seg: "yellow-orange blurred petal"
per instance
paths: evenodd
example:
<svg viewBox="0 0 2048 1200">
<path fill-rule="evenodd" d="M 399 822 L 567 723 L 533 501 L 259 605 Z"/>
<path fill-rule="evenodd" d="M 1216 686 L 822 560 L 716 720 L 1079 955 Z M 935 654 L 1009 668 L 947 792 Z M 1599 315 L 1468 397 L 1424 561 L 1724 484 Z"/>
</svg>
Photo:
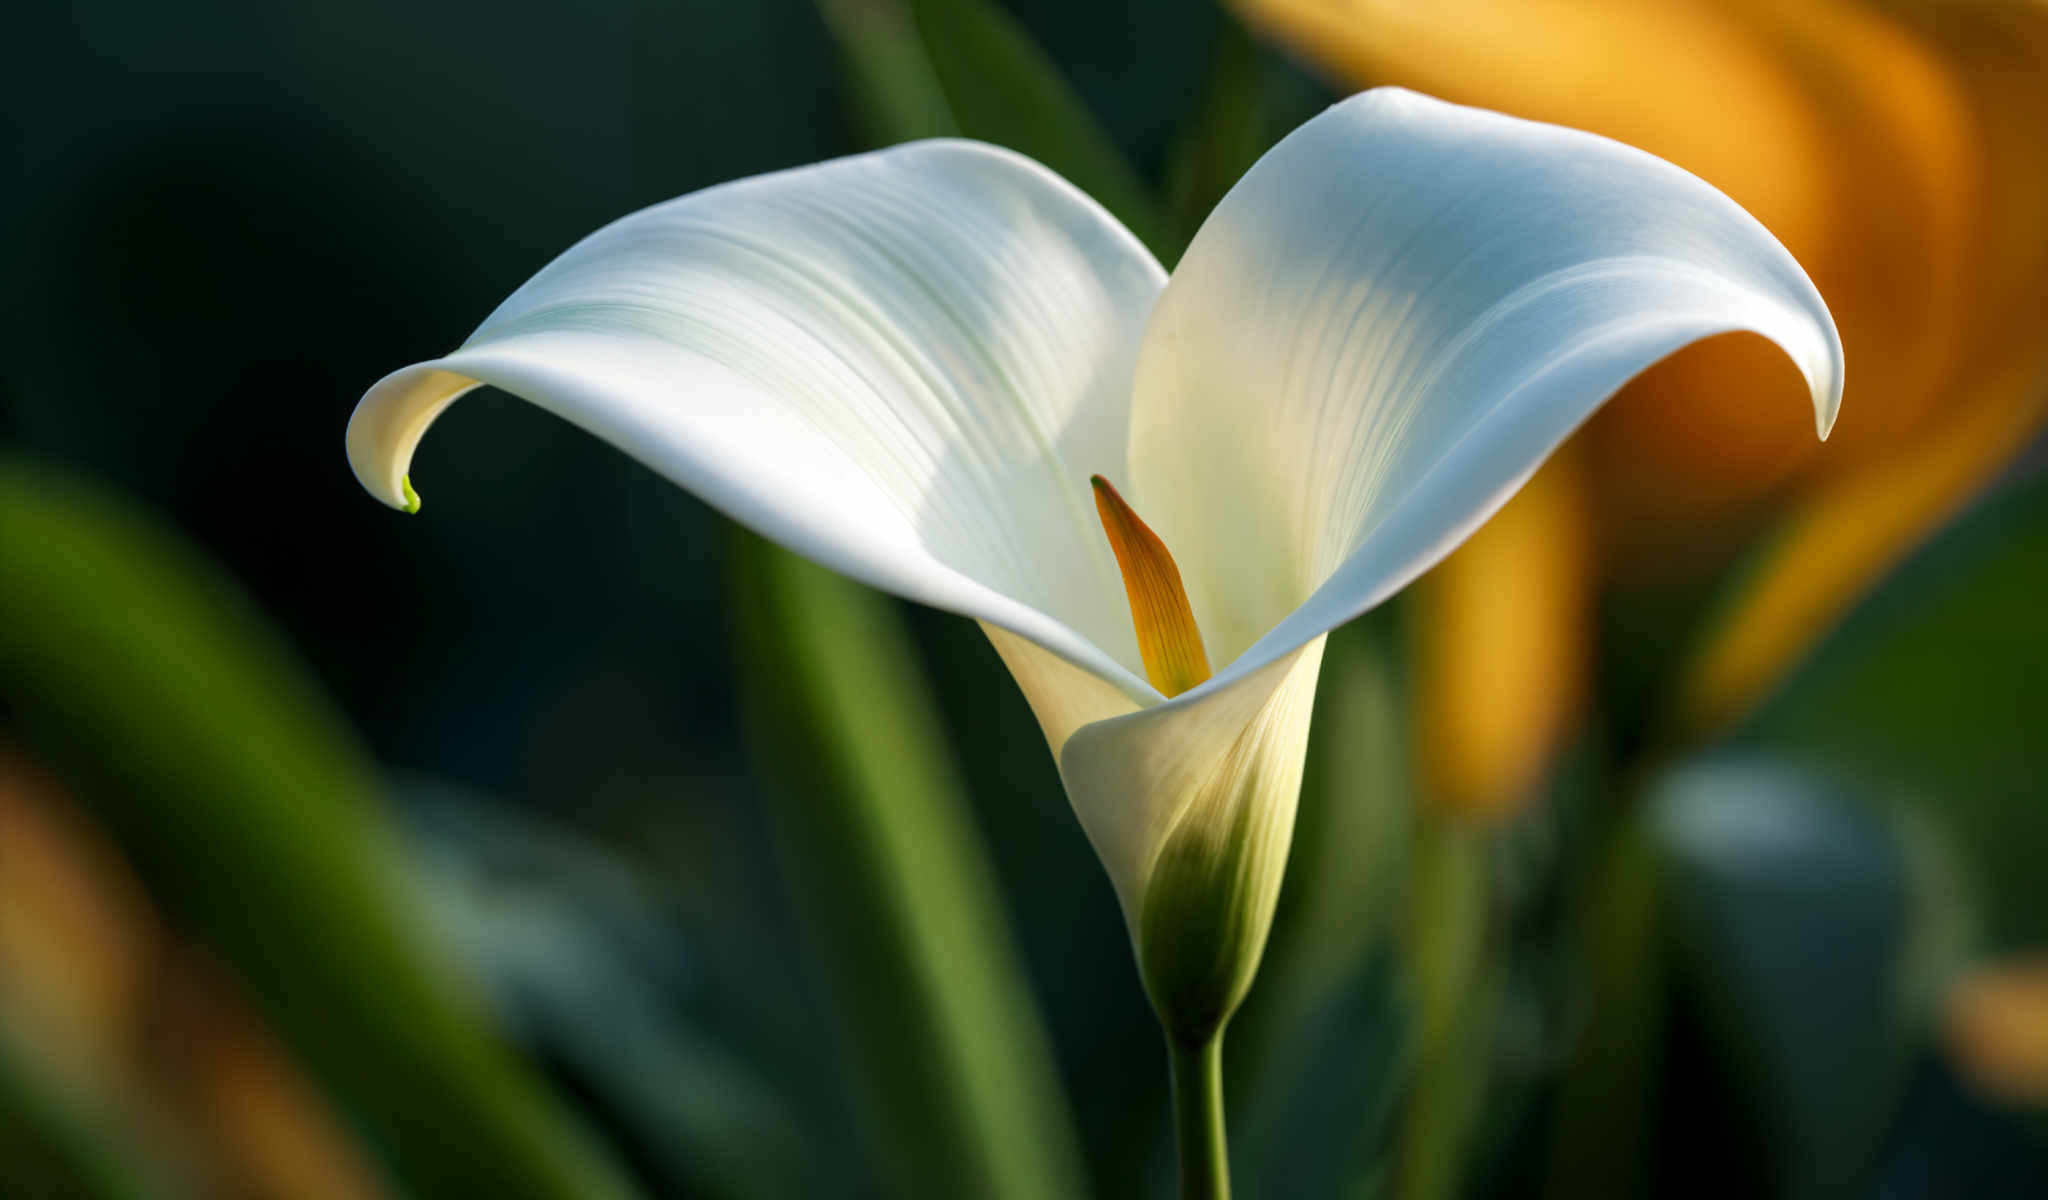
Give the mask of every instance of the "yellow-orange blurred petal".
<svg viewBox="0 0 2048 1200">
<path fill-rule="evenodd" d="M 1091 477 L 1098 513 L 1118 563 L 1126 589 L 1141 658 L 1151 684 L 1169 699 L 1201 683 L 1213 674 L 1176 563 L 1160 538 L 1143 522 L 1108 481 L 1099 475 Z"/>
<path fill-rule="evenodd" d="M 390 1194 L 319 1095 L 287 1056 L 284 1049 L 239 998 L 234 983 L 203 954 L 188 950 L 167 966 L 155 988 L 155 1033 L 152 1065 L 161 1103 L 176 1112 L 181 1131 L 197 1150 L 216 1195 L 289 1196 L 302 1200 L 366 1200 Z"/>
<path fill-rule="evenodd" d="M 309 1200 L 363 1200 L 388 1193 L 359 1147 L 255 1014 L 237 1001 L 231 982 L 168 932 L 116 848 L 73 807 L 55 780 L 0 746 L 0 1019 L 27 1031 L 58 1068 L 132 1107 L 139 1122 L 176 1150 L 166 1160 L 207 1182 L 206 1194 L 305 1197 Z"/>
<path fill-rule="evenodd" d="M 1967 89 L 1981 150 L 1981 202 L 1969 256 L 1972 269 L 1966 288 L 1973 356 L 1999 362 L 2027 345 L 2039 347 L 2048 335 L 2048 306 L 2042 299 L 2048 276 L 2048 146 L 2048 4 L 2038 0 L 1923 0 L 1895 8 L 1930 44 L 1941 48 Z"/>
<path fill-rule="evenodd" d="M 1848 354 L 1858 365 L 1850 415 L 1815 465 L 1825 471 L 1849 470 L 1911 441 L 1953 402 L 1943 389 L 1958 364 L 1958 342 L 1971 317 L 1961 298 L 1969 241 L 1979 205 L 1980 166 L 1976 131 L 1961 80 L 1942 55 L 1889 17 L 1847 0 L 1733 0 L 1763 43 L 1787 66 L 1823 127 L 1836 222 L 1810 257 L 1795 247 L 1836 314 Z"/>
<path fill-rule="evenodd" d="M 1743 529 L 1793 488 L 1801 472 L 1833 449 L 1811 438 L 1801 409 L 1805 384 L 1771 343 L 1753 335 L 1737 332 L 1690 345 L 1637 377 L 1588 425 L 1589 483 L 1596 493 L 1605 560 L 1620 574 L 1655 574 L 1675 553 L 1712 555 L 1738 543 Z M 1864 363 L 1855 359 L 1858 380 Z"/>
<path fill-rule="evenodd" d="M 2048 5 L 1997 0 L 1959 0 L 1897 7 L 1930 46 L 1938 46 L 1965 88 L 1974 134 L 1978 202 L 1968 230 L 1955 365 L 1921 402 L 1935 410 L 1932 419 L 1873 461 L 1862 461 L 1800 502 L 1751 583 L 1739 594 L 1684 678 L 1679 697 L 1681 723 L 1693 733 L 1707 733 L 1741 716 L 1880 576 L 1960 509 L 2039 433 L 2048 417 L 2048 225 L 2048 138 Z"/>
<path fill-rule="evenodd" d="M 1239 0 L 1250 19 L 1353 84 L 1400 83 L 1479 105 L 1601 132 L 1675 161 L 1714 183 L 1764 222 L 1799 258 L 1833 302 L 1830 270 L 1886 274 L 1912 309 L 1931 308 L 1942 297 L 1902 286 L 1953 260 L 1934 245 L 1897 266 L 1860 260 L 1857 224 L 1912 222 L 1911 238 L 1954 245 L 1967 203 L 1950 193 L 1970 172 L 1955 169 L 1966 152 L 1960 102 L 1940 63 L 1893 23 L 1843 0 L 1716 0 Z"/>
<path fill-rule="evenodd" d="M 1703 646 L 1681 683 L 1678 699 L 1680 732 L 1701 737 L 1739 719 L 1876 580 L 1958 511 L 2040 426 L 2044 410 L 2039 356 L 2020 358 L 2010 372 L 1989 382 L 1981 399 L 1923 440 L 1916 453 L 1895 456 L 1820 491 L 1797 510 Z"/>
<path fill-rule="evenodd" d="M 1950 991 L 1942 1008 L 1944 1042 L 1964 1077 L 1986 1094 L 2005 1101 L 2048 1105 L 2048 956 L 2037 952 L 2000 961 L 1968 973 Z"/>
<path fill-rule="evenodd" d="M 1448 99 L 1603 133 L 1678 163 L 1712 182 L 1766 224 L 1797 255 L 1831 225 L 1834 214 L 1814 207 L 1826 190 L 1822 172 L 1824 129 L 1808 110 L 1795 81 L 1734 15 L 1714 5 L 1667 0 L 1235 0 L 1249 22 L 1355 86 L 1402 84 Z"/>
<path fill-rule="evenodd" d="M 165 951 L 146 898 L 115 850 L 70 808 L 53 781 L 14 752 L 0 746 L 0 1006 L 37 1030 L 39 1042 L 69 1067 L 110 1079 L 122 1067 L 136 1026 L 149 1003 L 148 975 Z"/>
<path fill-rule="evenodd" d="M 1979 174 L 1973 126 L 1961 85 L 1942 57 L 1887 18 L 1841 0 L 1786 4 L 1768 0 L 1724 0 L 1716 5 L 1775 64 L 1819 133 L 1802 209 L 1828 217 L 1824 227 L 1778 229 L 1829 302 L 1856 370 L 1848 393 L 1848 416 L 1823 452 L 1801 436 L 1784 415 L 1795 385 L 1762 346 L 1738 338 L 1695 348 L 1646 375 L 1604 415 L 1598 432 L 1608 511 L 1617 521 L 1615 563 L 1645 564 L 1674 527 L 1694 526 L 1710 538 L 1716 526 L 1741 526 L 1800 472 L 1811 476 L 1849 471 L 1908 443 L 1940 418 L 1970 313 L 1961 303 L 1967 234 L 1975 212 Z M 1733 110 L 1716 127 L 1732 147 L 1741 145 L 1750 115 Z M 1680 161 L 1731 189 L 1723 164 Z"/>
<path fill-rule="evenodd" d="M 1418 760 L 1428 795 L 1470 819 L 1487 822 L 1511 816 L 1532 793 L 1582 701 L 1593 647 L 1589 598 L 1592 545 L 1580 446 L 1572 442 L 1462 547 L 1417 583 L 1416 602 L 1423 616 L 1417 632 Z"/>
</svg>

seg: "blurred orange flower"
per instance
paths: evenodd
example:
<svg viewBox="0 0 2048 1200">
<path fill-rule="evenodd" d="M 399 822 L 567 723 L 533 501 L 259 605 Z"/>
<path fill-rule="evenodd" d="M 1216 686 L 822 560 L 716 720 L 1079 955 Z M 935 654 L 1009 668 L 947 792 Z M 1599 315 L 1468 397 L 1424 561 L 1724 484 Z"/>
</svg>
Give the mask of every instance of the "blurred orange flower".
<svg viewBox="0 0 2048 1200">
<path fill-rule="evenodd" d="M 2048 956 L 2037 952 L 2009 957 L 1979 966 L 1957 980 L 1942 1004 L 1942 1030 L 1946 1047 L 1965 1080 L 1987 1097 L 2017 1105 L 2048 1105 Z"/>
<path fill-rule="evenodd" d="M 1475 815 L 1511 813 L 1537 780 L 1588 687 L 1594 582 L 1702 586 L 1768 523 L 1773 531 L 1678 680 L 1672 716 L 1680 732 L 1699 737 L 1740 718 L 1880 575 L 1961 507 L 2040 429 L 2048 354 L 2048 8 L 2039 0 L 1805 0 L 1237 0 L 1251 24 L 1351 85 L 1399 83 L 1451 99 L 1592 130 L 1638 145 L 1698 173 L 1751 210 L 1793 251 L 1831 305 L 1844 342 L 1849 378 L 1840 424 L 1825 448 L 1814 444 L 1798 377 L 1761 339 L 1730 336 L 1694 347 L 1644 374 L 1578 438 L 1578 448 L 1429 579 L 1421 598 L 1442 633 L 1425 633 L 1420 652 L 1423 768 L 1439 797 Z"/>
<path fill-rule="evenodd" d="M 0 1043 L 13 1038 L 68 1087 L 132 1125 L 145 1161 L 135 1163 L 170 1195 L 199 1194 L 237 1200 L 373 1200 L 391 1193 L 324 1098 L 242 1000 L 233 980 L 209 955 L 167 929 L 117 850 L 46 774 L 0 743 Z"/>
</svg>

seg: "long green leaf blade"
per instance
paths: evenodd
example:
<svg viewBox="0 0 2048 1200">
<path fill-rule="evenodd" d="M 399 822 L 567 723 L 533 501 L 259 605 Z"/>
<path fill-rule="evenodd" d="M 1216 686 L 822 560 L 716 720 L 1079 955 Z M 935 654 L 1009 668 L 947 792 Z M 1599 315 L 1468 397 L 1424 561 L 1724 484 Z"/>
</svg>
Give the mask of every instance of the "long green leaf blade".
<svg viewBox="0 0 2048 1200">
<path fill-rule="evenodd" d="M 428 939 L 393 836 L 378 808 L 376 776 L 345 726 L 250 605 L 173 535 L 94 486 L 20 461 L 0 461 L 0 692 L 61 736 L 100 775 L 99 808 L 154 888 L 228 956 L 249 993 L 298 1055 L 372 1133 L 402 1180 L 421 1195 L 478 1195 L 563 1200 L 626 1195 L 627 1188 L 534 1081 L 489 1034 L 478 1004 L 443 968 L 448 959 Z"/>
<path fill-rule="evenodd" d="M 1173 245 L 1167 222 L 1154 195 L 1049 58 L 1007 11 L 991 0 L 820 0 L 820 8 L 839 43 L 872 139 L 882 144 L 951 132 L 1018 150 L 1053 169 L 1104 205 L 1157 254 Z M 936 97 L 926 80 L 938 83 Z"/>
<path fill-rule="evenodd" d="M 1258 45 L 1234 18 L 1221 21 L 1202 101 L 1175 139 L 1167 165 L 1165 187 L 1169 225 L 1162 261 L 1172 265 L 1222 198 L 1272 144 L 1265 118 L 1262 71 Z"/>
<path fill-rule="evenodd" d="M 917 28 L 899 0 L 818 0 L 818 9 L 842 51 L 848 86 L 864 138 L 879 145 L 921 138 L 959 136 L 961 131 Z"/>
<path fill-rule="evenodd" d="M 746 675 L 748 722 L 771 825 L 812 957 L 838 1022 L 866 1121 L 895 1196 L 1035 1198 L 1086 1194 L 1076 1146 L 1042 1027 L 993 889 L 992 875 L 916 664 L 916 653 L 887 600 L 742 532 L 735 551 L 736 619 Z"/>
</svg>

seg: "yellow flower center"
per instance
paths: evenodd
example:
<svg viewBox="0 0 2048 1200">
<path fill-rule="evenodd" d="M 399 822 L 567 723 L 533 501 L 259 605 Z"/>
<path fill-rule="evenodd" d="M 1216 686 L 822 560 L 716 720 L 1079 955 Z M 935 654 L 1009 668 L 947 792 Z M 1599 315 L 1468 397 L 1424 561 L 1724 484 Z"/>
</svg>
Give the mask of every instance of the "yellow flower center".
<svg viewBox="0 0 2048 1200">
<path fill-rule="evenodd" d="M 1142 661 L 1151 684 L 1167 697 L 1175 696 L 1207 680 L 1213 674 L 1176 563 L 1159 537 L 1142 521 L 1107 480 L 1097 474 L 1091 477 L 1098 513 L 1122 573 Z"/>
</svg>

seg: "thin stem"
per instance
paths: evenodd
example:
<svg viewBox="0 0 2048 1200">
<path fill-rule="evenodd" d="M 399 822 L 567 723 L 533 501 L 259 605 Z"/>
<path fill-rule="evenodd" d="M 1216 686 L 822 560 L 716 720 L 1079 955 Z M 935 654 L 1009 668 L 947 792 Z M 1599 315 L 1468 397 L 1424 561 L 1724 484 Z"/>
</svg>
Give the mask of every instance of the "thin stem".
<svg viewBox="0 0 2048 1200">
<path fill-rule="evenodd" d="M 1228 1200 L 1230 1193 L 1221 1069 L 1221 1034 L 1220 1030 L 1199 1047 L 1188 1047 L 1169 1037 L 1175 1135 L 1177 1144 L 1182 1200 Z"/>
</svg>

